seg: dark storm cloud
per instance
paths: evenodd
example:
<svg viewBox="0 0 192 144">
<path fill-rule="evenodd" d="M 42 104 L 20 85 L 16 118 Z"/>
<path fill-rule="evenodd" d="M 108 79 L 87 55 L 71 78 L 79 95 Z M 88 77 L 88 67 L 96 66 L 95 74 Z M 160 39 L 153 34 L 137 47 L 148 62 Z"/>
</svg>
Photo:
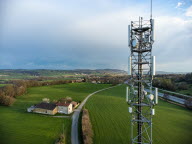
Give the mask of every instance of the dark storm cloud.
<svg viewBox="0 0 192 144">
<path fill-rule="evenodd" d="M 86 0 L 78 1 L 64 1 L 60 0 L 56 1 L 32 0 L 26 1 L 22 0 L 12 1 L 14 0 L 9 0 L 5 3 L 1 2 L 1 6 L 6 4 L 1 15 L 0 40 L 1 53 L 0 54 L 0 68 L 40 68 L 63 69 L 90 68 L 117 68 L 127 70 L 127 58 L 129 54 L 129 50 L 127 46 L 127 26 L 130 22 L 130 20 L 136 20 L 141 13 L 145 18 L 149 18 L 149 11 L 145 10 L 150 6 L 145 2 L 138 4 L 138 8 L 137 10 L 133 7 L 136 3 L 133 1 L 115 1 L 111 0 L 103 1 L 90 1 Z M 191 68 L 187 66 L 192 60 L 190 53 L 192 52 L 191 46 L 192 32 L 192 22 L 189 18 L 182 15 L 174 15 L 175 9 L 177 5 L 176 1 L 165 3 L 161 6 L 157 4 L 163 1 L 156 1 L 156 9 L 155 13 L 156 17 L 156 33 L 157 37 L 154 46 L 153 53 L 157 58 L 157 66 L 158 70 L 175 71 L 191 71 Z M 190 5 L 184 4 L 186 10 Z M 164 15 L 169 13 L 171 15 Z"/>
</svg>

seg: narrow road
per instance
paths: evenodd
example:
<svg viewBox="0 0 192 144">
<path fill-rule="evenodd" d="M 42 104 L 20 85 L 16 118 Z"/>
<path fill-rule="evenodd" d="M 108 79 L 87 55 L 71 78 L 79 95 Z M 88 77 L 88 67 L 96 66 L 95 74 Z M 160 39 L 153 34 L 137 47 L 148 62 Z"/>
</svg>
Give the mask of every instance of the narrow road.
<svg viewBox="0 0 192 144">
<path fill-rule="evenodd" d="M 71 143 L 74 144 L 79 144 L 78 133 L 78 121 L 80 113 L 82 109 L 82 108 L 85 104 L 88 99 L 88 98 L 97 93 L 111 88 L 115 87 L 117 86 L 112 86 L 112 87 L 105 88 L 94 92 L 88 95 L 82 102 L 76 110 L 74 110 L 74 113 L 72 117 L 72 121 L 71 134 Z M 118 86 L 120 85 L 116 85 Z"/>
<path fill-rule="evenodd" d="M 180 98 L 170 95 L 168 95 L 168 99 L 181 104 L 185 104 L 185 99 Z M 163 97 L 164 94 L 159 92 L 158 96 L 159 95 L 161 97 Z"/>
</svg>

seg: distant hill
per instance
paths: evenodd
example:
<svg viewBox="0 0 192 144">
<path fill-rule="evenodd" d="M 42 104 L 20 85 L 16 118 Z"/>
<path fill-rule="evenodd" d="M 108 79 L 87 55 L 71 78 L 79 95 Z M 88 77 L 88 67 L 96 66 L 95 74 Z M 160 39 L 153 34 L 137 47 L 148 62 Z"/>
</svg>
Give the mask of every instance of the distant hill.
<svg viewBox="0 0 192 144">
<path fill-rule="evenodd" d="M 115 69 L 97 69 L 93 70 L 87 69 L 79 69 L 75 70 L 72 70 L 72 72 L 76 72 L 87 73 L 99 73 L 104 74 L 104 73 L 119 74 L 127 74 L 127 72 L 123 70 Z"/>
<path fill-rule="evenodd" d="M 58 76 L 70 74 L 126 74 L 127 72 L 122 70 L 114 69 L 98 69 L 94 70 L 88 69 L 83 69 L 67 70 L 57 70 L 41 69 L 36 69 L 32 70 L 26 69 L 1 69 L 0 72 L 0 76 L 19 76 L 17 75 L 22 76 L 20 75 L 25 76 Z"/>
<path fill-rule="evenodd" d="M 127 71 L 116 69 L 97 69 L 93 70 L 89 69 L 84 69 L 66 70 L 60 70 L 42 69 L 36 69 L 32 70 L 26 69 L 1 69 L 0 72 L 0 76 L 3 77 L 7 77 L 9 76 L 10 78 L 21 77 L 21 78 L 23 77 L 45 76 L 57 76 L 70 75 L 89 74 L 102 74 L 100 75 L 109 74 L 127 74 Z M 160 74 L 186 74 L 186 72 L 172 72 L 158 71 L 155 73 Z"/>
</svg>

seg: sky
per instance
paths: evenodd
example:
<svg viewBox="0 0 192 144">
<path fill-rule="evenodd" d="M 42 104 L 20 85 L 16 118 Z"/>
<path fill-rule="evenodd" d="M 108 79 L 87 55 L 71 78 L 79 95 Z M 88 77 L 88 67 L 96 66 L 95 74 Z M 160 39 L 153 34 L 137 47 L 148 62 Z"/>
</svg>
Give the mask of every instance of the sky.
<svg viewBox="0 0 192 144">
<path fill-rule="evenodd" d="M 100 69 L 107 68 L 127 70 L 127 59 L 130 54 L 130 50 L 127 45 L 128 41 L 127 27 L 131 21 L 137 21 L 140 15 L 147 20 L 150 18 L 150 0 L 63 0 L 0 0 L 0 69 Z M 192 72 L 192 0 L 153 0 L 153 17 L 155 20 L 155 42 L 153 46 L 153 53 L 156 57 L 156 63 L 157 71 L 178 72 Z"/>
</svg>

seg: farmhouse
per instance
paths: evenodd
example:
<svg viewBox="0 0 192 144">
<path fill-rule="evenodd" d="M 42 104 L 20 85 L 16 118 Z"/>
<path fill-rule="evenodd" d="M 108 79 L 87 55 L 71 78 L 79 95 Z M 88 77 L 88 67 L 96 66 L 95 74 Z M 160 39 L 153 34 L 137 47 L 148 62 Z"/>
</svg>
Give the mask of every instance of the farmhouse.
<svg viewBox="0 0 192 144">
<path fill-rule="evenodd" d="M 38 113 L 46 114 L 53 115 L 57 113 L 57 105 L 53 103 L 48 103 L 42 102 L 38 104 L 37 104 L 33 110 L 33 112 Z"/>
<path fill-rule="evenodd" d="M 34 105 L 30 106 L 32 107 L 27 108 L 27 111 L 30 112 L 39 113 L 44 114 L 53 115 L 57 113 L 67 114 L 71 114 L 73 111 L 79 104 L 78 102 L 72 101 L 73 100 L 69 97 L 65 98 L 61 98 L 58 102 L 54 103 L 49 103 L 50 100 L 46 98 L 44 98 L 42 102 L 38 104 Z"/>
<path fill-rule="evenodd" d="M 58 113 L 60 113 L 69 114 L 73 112 L 72 104 L 69 102 L 65 102 L 67 101 L 63 102 L 58 102 L 57 105 L 58 109 Z"/>
</svg>

